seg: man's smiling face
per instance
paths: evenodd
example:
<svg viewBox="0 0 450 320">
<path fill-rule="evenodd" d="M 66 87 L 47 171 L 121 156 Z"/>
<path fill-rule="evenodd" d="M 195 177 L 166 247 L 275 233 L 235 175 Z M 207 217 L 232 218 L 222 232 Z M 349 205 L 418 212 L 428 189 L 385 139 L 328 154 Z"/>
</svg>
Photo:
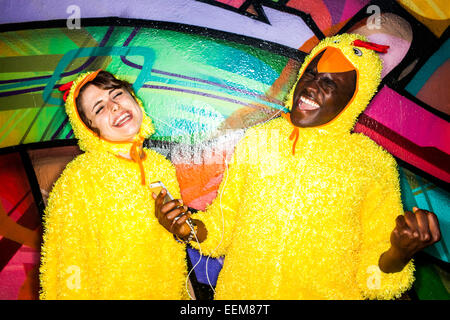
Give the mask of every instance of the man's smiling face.
<svg viewBox="0 0 450 320">
<path fill-rule="evenodd" d="M 302 76 L 299 80 L 294 91 L 293 100 L 293 104 L 291 112 L 291 120 L 294 125 L 298 127 L 313 127 L 322 125 L 327 123 L 334 119 L 345 107 L 351 99 L 355 91 L 356 83 L 356 70 L 334 73 L 318 72 L 317 66 L 324 52 L 320 53 L 310 62 Z"/>
</svg>

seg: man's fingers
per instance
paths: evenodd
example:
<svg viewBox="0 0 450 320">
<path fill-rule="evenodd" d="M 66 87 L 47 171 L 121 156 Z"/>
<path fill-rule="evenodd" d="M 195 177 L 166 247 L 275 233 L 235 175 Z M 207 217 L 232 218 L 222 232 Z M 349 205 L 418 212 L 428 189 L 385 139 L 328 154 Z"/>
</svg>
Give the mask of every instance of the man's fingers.
<svg viewBox="0 0 450 320">
<path fill-rule="evenodd" d="M 396 219 L 396 226 L 395 230 L 398 232 L 402 233 L 409 230 L 409 228 L 406 222 L 405 217 L 404 215 L 398 215 Z"/>
<path fill-rule="evenodd" d="M 172 200 L 166 203 L 161 207 L 161 211 L 163 214 L 167 214 L 168 213 L 175 208 L 181 206 L 183 206 L 183 201 L 180 199 L 174 199 L 176 200 Z"/>
<path fill-rule="evenodd" d="M 420 234 L 420 240 L 426 242 L 431 240 L 431 233 L 429 229 L 428 215 L 427 211 L 418 209 L 414 212 Z"/>
<path fill-rule="evenodd" d="M 174 233 L 178 234 L 178 235 L 183 237 L 190 233 L 191 232 L 190 228 L 186 223 L 187 219 L 191 216 L 191 213 L 189 211 L 182 216 L 175 222 L 173 223 L 171 228 L 173 229 Z"/>
<path fill-rule="evenodd" d="M 164 189 L 162 189 L 158 195 L 155 200 L 155 205 L 157 208 L 161 206 L 163 204 L 164 198 L 166 194 L 166 190 Z"/>
<path fill-rule="evenodd" d="M 163 188 L 158 195 L 155 200 L 155 214 L 157 219 L 160 220 L 161 216 L 161 214 L 160 210 L 164 200 L 165 195 L 165 191 Z"/>
<path fill-rule="evenodd" d="M 434 213 L 430 212 L 429 211 L 427 216 L 428 218 L 429 229 L 431 233 L 432 240 L 433 242 L 437 242 L 440 241 L 441 237 L 441 235 L 439 223 L 437 217 Z"/>
<path fill-rule="evenodd" d="M 418 237 L 419 235 L 419 228 L 417 220 L 414 214 L 408 211 L 406 211 L 404 217 L 405 215 L 405 220 L 408 227 L 411 230 L 413 237 Z"/>
<path fill-rule="evenodd" d="M 175 209 L 170 211 L 170 212 L 166 214 L 166 218 L 169 220 L 173 220 L 174 219 L 181 214 L 182 214 L 187 211 L 187 207 L 186 206 L 182 206 Z"/>
<path fill-rule="evenodd" d="M 177 219 L 174 223 L 180 226 L 184 224 L 191 215 L 190 212 L 186 212 L 186 213 L 182 215 L 179 219 Z"/>
</svg>

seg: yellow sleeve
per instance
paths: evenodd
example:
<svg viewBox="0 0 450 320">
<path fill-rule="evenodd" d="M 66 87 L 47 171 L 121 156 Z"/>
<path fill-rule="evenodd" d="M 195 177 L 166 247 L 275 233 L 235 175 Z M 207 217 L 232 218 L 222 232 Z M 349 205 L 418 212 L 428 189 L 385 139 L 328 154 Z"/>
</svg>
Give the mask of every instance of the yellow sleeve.
<svg viewBox="0 0 450 320">
<path fill-rule="evenodd" d="M 88 281 L 93 266 L 89 264 L 89 231 L 86 225 L 79 222 L 85 220 L 76 218 L 81 214 L 90 210 L 89 205 L 84 200 L 79 190 L 89 184 L 77 178 L 77 173 L 66 169 L 55 185 L 50 195 L 44 218 L 44 230 L 41 257 L 40 276 L 41 286 L 40 299 L 86 299 L 90 297 Z"/>
<path fill-rule="evenodd" d="M 385 173 L 382 178 L 378 179 L 370 188 L 361 209 L 362 245 L 360 251 L 360 264 L 358 270 L 357 279 L 359 287 L 364 297 L 370 299 L 390 299 L 399 298 L 403 292 L 410 288 L 414 280 L 413 274 L 414 270 L 413 260 L 409 262 L 402 271 L 395 273 L 383 273 L 378 266 L 378 262 L 381 255 L 390 248 L 390 236 L 395 227 L 395 220 L 398 215 L 404 215 L 401 200 L 398 173 L 394 159 L 391 156 L 389 161 L 383 169 Z"/>
<path fill-rule="evenodd" d="M 225 171 L 215 199 L 206 209 L 206 211 L 194 214 L 191 218 L 200 220 L 204 223 L 207 230 L 207 237 L 205 241 L 199 244 L 194 240 L 190 242 L 193 247 L 201 251 L 203 255 L 211 255 L 211 257 L 217 257 L 225 255 L 232 239 L 234 227 L 238 217 L 240 205 L 240 200 L 246 179 L 248 162 L 248 156 L 247 135 L 237 145 L 233 155 Z"/>
</svg>

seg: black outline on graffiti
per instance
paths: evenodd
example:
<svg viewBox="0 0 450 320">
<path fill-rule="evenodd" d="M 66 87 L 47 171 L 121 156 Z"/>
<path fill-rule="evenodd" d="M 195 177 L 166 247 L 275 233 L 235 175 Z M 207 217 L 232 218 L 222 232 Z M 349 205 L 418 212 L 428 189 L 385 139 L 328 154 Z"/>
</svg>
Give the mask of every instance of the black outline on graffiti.
<svg viewBox="0 0 450 320">
<path fill-rule="evenodd" d="M 309 14 L 304 12 L 287 6 L 288 0 L 282 0 L 277 3 L 270 0 L 245 0 L 242 5 L 238 8 L 219 2 L 215 0 L 195 0 L 197 1 L 228 10 L 259 21 L 270 25 L 271 24 L 265 13 L 263 6 L 268 7 L 286 13 L 298 16 L 304 21 L 314 34 L 319 40 L 323 39 L 325 36 L 312 18 Z M 247 11 L 251 5 L 257 13 L 257 15 L 252 14 Z"/>
<path fill-rule="evenodd" d="M 81 20 L 83 27 L 100 26 L 118 26 L 141 27 L 152 28 L 164 30 L 169 30 L 202 36 L 211 37 L 217 39 L 221 39 L 251 46 L 290 58 L 297 60 L 301 62 L 306 55 L 304 52 L 293 48 L 269 41 L 223 31 L 202 27 L 171 22 L 113 17 L 108 17 L 104 18 L 85 18 Z M 0 32 L 6 32 L 33 29 L 58 28 L 65 28 L 66 20 L 61 20 L 42 21 L 38 21 L 0 25 Z"/>
</svg>

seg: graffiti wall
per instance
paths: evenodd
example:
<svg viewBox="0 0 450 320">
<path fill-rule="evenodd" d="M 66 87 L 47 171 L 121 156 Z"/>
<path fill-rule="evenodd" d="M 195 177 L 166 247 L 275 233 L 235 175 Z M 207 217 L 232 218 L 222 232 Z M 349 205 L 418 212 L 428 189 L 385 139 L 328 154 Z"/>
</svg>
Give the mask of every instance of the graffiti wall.
<svg viewBox="0 0 450 320">
<path fill-rule="evenodd" d="M 371 41 L 391 46 L 387 54 L 383 54 L 383 80 L 375 97 L 353 130 L 366 134 L 396 157 L 399 167 L 404 207 L 408 211 L 414 206 L 436 212 L 444 235 L 442 241 L 427 250 L 427 254 L 444 266 L 427 265 L 427 275 L 435 277 L 440 296 L 450 298 L 448 274 L 443 271 L 450 261 L 450 218 L 449 209 L 450 156 L 449 93 L 447 86 L 450 70 L 449 30 L 450 6 L 445 0 L 409 0 L 387 1 L 351 0 L 156 0 L 104 1 L 73 0 L 45 1 L 5 0 L 0 3 L 0 231 L 0 299 L 36 299 L 39 288 L 38 274 L 41 221 L 49 192 L 67 163 L 80 153 L 63 107 L 62 93 L 57 88 L 83 72 L 104 69 L 132 83 L 148 114 L 154 121 L 156 133 L 145 143 L 172 161 L 176 168 L 184 202 L 193 209 L 202 210 L 216 197 L 226 162 L 231 156 L 235 145 L 249 127 L 277 117 L 285 110 L 284 99 L 306 54 L 324 37 L 347 32 L 363 34 Z M 190 265 L 196 265 L 193 283 L 213 287 L 224 258 L 203 259 L 197 264 L 199 253 L 189 248 Z"/>
</svg>

